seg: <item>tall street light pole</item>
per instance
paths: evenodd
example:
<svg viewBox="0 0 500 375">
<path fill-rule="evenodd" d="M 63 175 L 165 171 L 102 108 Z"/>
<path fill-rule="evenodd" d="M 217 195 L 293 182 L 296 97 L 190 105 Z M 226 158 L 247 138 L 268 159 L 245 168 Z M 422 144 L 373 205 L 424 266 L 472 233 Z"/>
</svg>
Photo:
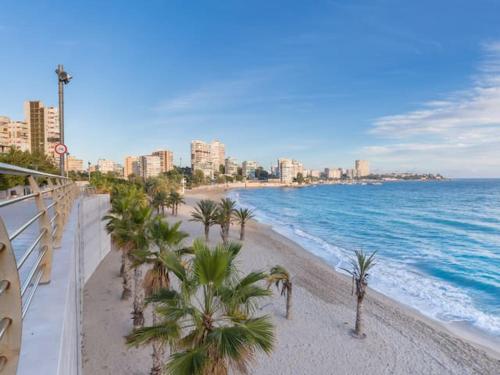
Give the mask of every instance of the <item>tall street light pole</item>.
<svg viewBox="0 0 500 375">
<path fill-rule="evenodd" d="M 58 77 L 58 86 L 59 108 L 59 126 L 60 138 L 59 143 L 64 144 L 64 85 L 68 84 L 73 77 L 64 71 L 63 65 L 59 64 L 55 72 Z M 60 175 L 64 177 L 65 163 L 65 157 L 64 153 L 60 155 Z"/>
</svg>

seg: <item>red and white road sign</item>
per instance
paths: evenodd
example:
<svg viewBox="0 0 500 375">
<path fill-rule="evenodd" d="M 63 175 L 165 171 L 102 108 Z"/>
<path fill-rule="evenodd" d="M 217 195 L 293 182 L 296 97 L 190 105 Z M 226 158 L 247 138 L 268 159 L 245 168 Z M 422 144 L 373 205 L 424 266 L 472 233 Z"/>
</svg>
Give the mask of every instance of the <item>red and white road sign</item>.
<svg viewBox="0 0 500 375">
<path fill-rule="evenodd" d="M 59 143 L 55 145 L 54 150 L 58 155 L 63 155 L 67 153 L 67 146 L 65 144 Z"/>
</svg>

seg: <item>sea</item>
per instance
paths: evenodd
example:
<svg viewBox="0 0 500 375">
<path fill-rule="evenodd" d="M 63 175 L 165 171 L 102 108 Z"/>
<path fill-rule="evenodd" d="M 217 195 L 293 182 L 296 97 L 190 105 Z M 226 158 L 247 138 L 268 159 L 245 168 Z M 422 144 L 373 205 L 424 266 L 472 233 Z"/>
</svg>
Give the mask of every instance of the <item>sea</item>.
<svg viewBox="0 0 500 375">
<path fill-rule="evenodd" d="M 271 188 L 235 190 L 229 194 L 242 206 L 254 209 L 257 220 L 270 225 L 277 232 L 293 240 L 339 271 L 349 266 L 355 249 L 369 253 L 376 251 L 377 263 L 370 276 L 369 285 L 376 290 L 433 318 L 446 322 L 456 322 L 470 326 L 496 339 L 500 338 L 500 179 L 453 179 L 455 180 L 386 182 L 380 185 L 365 184 L 343 185 L 318 185 L 299 188 Z"/>
</svg>

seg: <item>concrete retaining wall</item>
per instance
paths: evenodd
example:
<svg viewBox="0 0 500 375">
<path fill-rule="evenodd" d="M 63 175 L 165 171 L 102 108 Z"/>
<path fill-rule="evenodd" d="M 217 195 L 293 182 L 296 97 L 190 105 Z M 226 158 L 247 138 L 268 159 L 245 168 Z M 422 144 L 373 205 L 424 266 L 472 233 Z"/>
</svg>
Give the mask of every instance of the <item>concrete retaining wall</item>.
<svg viewBox="0 0 500 375">
<path fill-rule="evenodd" d="M 82 265 L 82 272 L 84 283 L 88 280 L 102 260 L 111 249 L 110 236 L 106 233 L 105 224 L 102 220 L 103 216 L 106 215 L 110 207 L 109 196 L 104 194 L 91 196 L 83 200 L 79 218 L 81 231 L 81 245 L 83 262 Z"/>
</svg>

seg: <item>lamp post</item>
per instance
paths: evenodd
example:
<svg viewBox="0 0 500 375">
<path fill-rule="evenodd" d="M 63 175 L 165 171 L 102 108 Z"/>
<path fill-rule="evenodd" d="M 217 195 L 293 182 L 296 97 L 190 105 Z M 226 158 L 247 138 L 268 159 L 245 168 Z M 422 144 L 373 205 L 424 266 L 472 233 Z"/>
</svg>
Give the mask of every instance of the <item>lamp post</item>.
<svg viewBox="0 0 500 375">
<path fill-rule="evenodd" d="M 59 109 L 59 125 L 60 139 L 59 143 L 64 144 L 64 85 L 68 84 L 73 77 L 64 71 L 63 65 L 59 64 L 55 72 L 58 77 L 58 87 Z M 60 175 L 64 177 L 65 161 L 65 155 L 61 153 L 60 158 Z"/>
</svg>

